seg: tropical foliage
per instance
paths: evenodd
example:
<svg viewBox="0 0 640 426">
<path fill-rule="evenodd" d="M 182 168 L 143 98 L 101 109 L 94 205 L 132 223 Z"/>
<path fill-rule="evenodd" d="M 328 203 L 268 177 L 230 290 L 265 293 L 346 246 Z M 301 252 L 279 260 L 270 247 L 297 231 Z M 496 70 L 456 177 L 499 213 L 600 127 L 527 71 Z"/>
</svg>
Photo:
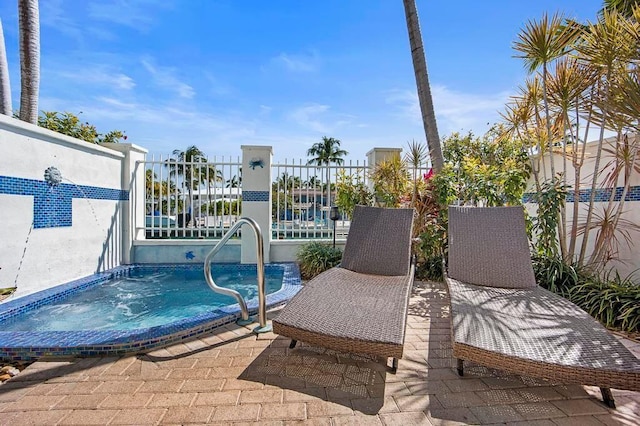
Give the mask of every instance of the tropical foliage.
<svg viewBox="0 0 640 426">
<path fill-rule="evenodd" d="M 358 170 L 355 173 L 347 174 L 345 169 L 338 170 L 336 186 L 336 196 L 335 205 L 350 218 L 356 205 L 371 205 L 373 201 L 373 194 L 369 189 L 365 182 L 364 169 Z"/>
<path fill-rule="evenodd" d="M 568 264 L 557 257 L 534 255 L 533 263 L 536 280 L 541 286 L 561 295 L 570 300 L 597 319 L 607 327 L 624 331 L 630 333 L 640 333 L 640 287 L 634 281 L 635 276 L 622 277 L 615 273 L 608 273 L 601 277 L 594 275 L 590 269 L 573 264 Z"/>
<path fill-rule="evenodd" d="M 640 24 L 640 7 L 635 0 L 606 0 L 595 22 L 581 24 L 556 15 L 531 21 L 525 26 L 514 45 L 531 76 L 508 105 L 504 114 L 507 133 L 527 146 L 535 187 L 533 198 L 539 210 L 532 221 L 534 237 L 534 267 L 537 282 L 542 286 L 568 298 L 607 326 L 635 333 L 640 332 L 640 287 L 635 276 L 623 277 L 607 269 L 611 261 L 617 259 L 622 245 L 631 246 L 640 227 L 624 216 L 628 210 L 626 196 L 640 171 L 640 121 Z M 597 193 L 605 195 L 605 199 L 596 203 Z M 596 142 L 587 146 L 585 142 L 595 138 Z M 605 139 L 606 133 L 615 135 Z M 582 170 L 586 163 L 590 169 Z"/>
<path fill-rule="evenodd" d="M 493 129 L 482 137 L 475 137 L 470 133 L 465 136 L 455 133 L 444 139 L 444 150 L 445 164 L 441 173 L 437 174 L 436 180 L 439 184 L 439 195 L 446 205 L 455 202 L 465 205 L 484 206 L 493 206 L 516 205 L 522 204 L 522 197 L 525 191 L 530 173 L 529 162 L 526 148 L 522 142 L 502 136 L 497 129 Z"/>
<path fill-rule="evenodd" d="M 307 150 L 307 155 L 311 157 L 306 164 L 314 164 L 320 167 L 325 165 L 326 169 L 326 182 L 330 182 L 330 172 L 329 165 L 334 164 L 341 165 L 345 161 L 342 157 L 346 156 L 349 152 L 340 148 L 341 141 L 331 137 L 323 136 L 322 141 L 314 144 Z M 331 189 L 329 185 L 327 185 L 327 206 L 331 205 Z"/>
<path fill-rule="evenodd" d="M 186 189 L 188 195 L 187 202 L 189 207 L 193 199 L 193 191 L 199 188 L 201 185 L 206 184 L 209 192 L 209 200 L 211 200 L 211 188 L 213 184 L 223 182 L 222 172 L 216 168 L 208 161 L 206 156 L 196 145 L 191 145 L 184 151 L 177 149 L 173 151 L 173 158 L 166 161 L 166 166 L 169 170 L 170 175 L 181 182 L 183 188 Z"/>
<path fill-rule="evenodd" d="M 554 218 L 556 228 L 549 236 L 548 221 L 541 241 L 553 255 L 553 241 L 557 240 L 558 255 L 565 263 L 588 267 L 594 271 L 603 272 L 610 261 L 617 258 L 621 246 L 631 244 L 633 236 L 640 228 L 625 218 L 627 196 L 632 181 L 640 172 L 640 138 L 631 135 L 640 131 L 640 83 L 639 74 L 640 7 L 634 1 L 608 0 L 595 22 L 583 24 L 568 20 L 560 15 L 547 16 L 528 22 L 513 45 L 531 76 L 508 105 L 504 115 L 508 134 L 526 144 L 530 155 L 531 168 L 539 200 L 555 201 L 549 205 L 539 204 L 538 217 Z M 611 188 L 606 202 L 596 204 L 596 195 L 606 188 Z M 575 194 L 574 201 L 569 209 L 563 194 L 567 196 Z M 597 141 L 587 149 L 584 142 L 592 139 L 595 132 Z M 595 172 L 582 170 L 586 162 Z M 587 200 L 577 194 L 589 193 Z M 616 135 L 605 139 L 607 133 Z M 556 161 L 548 160 L 552 154 Z M 553 207 L 555 212 L 544 210 Z"/>
<path fill-rule="evenodd" d="M 313 241 L 302 246 L 297 253 L 297 259 L 299 263 L 301 275 L 303 279 L 310 279 L 324 271 L 339 264 L 342 258 L 342 251 L 323 242 Z"/>
<path fill-rule="evenodd" d="M 488 206 L 520 205 L 529 175 L 529 165 L 525 148 L 516 140 L 500 137 L 496 130 L 492 130 L 482 137 L 475 137 L 471 134 L 464 136 L 455 133 L 445 139 L 443 143 L 444 166 L 440 173 L 434 175 L 428 174 L 414 181 L 415 195 L 411 197 L 411 204 L 416 210 L 417 214 L 414 250 L 418 257 L 418 275 L 430 279 L 440 279 L 442 275 L 442 261 L 446 253 L 447 205 L 456 203 L 465 205 Z M 417 153 L 416 147 L 409 146 L 409 159 Z"/>
<path fill-rule="evenodd" d="M 156 173 L 151 169 L 145 170 L 145 199 L 154 205 L 147 205 L 146 214 L 162 213 L 164 215 L 168 215 L 183 208 L 183 202 L 179 196 L 180 192 L 175 186 L 174 182 L 165 180 L 159 181 Z"/>
<path fill-rule="evenodd" d="M 294 199 L 293 190 L 300 188 L 302 183 L 300 178 L 292 175 L 287 172 L 283 172 L 272 184 L 272 217 L 278 217 L 282 219 L 285 217 L 287 211 L 293 211 Z"/>
<path fill-rule="evenodd" d="M 388 159 L 380 162 L 375 165 L 370 177 L 373 182 L 373 186 L 376 205 L 387 207 L 400 207 L 403 201 L 410 197 L 408 194 L 411 188 L 410 177 L 406 161 L 398 155 L 393 155 Z"/>
<path fill-rule="evenodd" d="M 105 134 L 99 133 L 94 125 L 87 122 L 81 122 L 79 117 L 73 113 L 67 112 L 62 113 L 49 111 L 43 111 L 38 118 L 38 126 L 82 140 L 92 143 L 115 143 L 128 138 L 123 131 L 115 130 L 110 131 Z"/>
</svg>

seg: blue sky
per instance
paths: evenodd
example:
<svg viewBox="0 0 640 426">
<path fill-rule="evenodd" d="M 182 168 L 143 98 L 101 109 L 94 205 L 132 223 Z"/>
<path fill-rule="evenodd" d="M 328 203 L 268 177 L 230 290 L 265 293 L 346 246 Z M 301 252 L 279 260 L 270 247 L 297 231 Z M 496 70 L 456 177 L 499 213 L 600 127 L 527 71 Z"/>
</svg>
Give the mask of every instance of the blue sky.
<svg viewBox="0 0 640 426">
<path fill-rule="evenodd" d="M 306 150 L 324 135 L 340 139 L 349 159 L 362 160 L 372 147 L 406 147 L 408 140 L 424 141 L 402 2 L 398 0 L 334 0 L 312 1 L 288 0 L 41 0 L 41 65 L 40 110 L 77 112 L 104 133 L 113 129 L 125 130 L 130 142 L 143 146 L 156 156 L 195 144 L 209 156 L 239 156 L 241 145 L 272 145 L 275 160 L 306 158 Z M 528 20 L 539 18 L 544 11 L 560 11 L 578 20 L 594 20 L 603 1 L 587 0 L 509 0 L 452 2 L 417 0 L 440 136 L 456 131 L 484 134 L 508 99 L 527 76 L 520 60 L 513 58 L 512 42 Z M 19 108 L 19 67 L 17 9 L 15 1 L 0 4 L 11 78 L 13 106 Z"/>
</svg>

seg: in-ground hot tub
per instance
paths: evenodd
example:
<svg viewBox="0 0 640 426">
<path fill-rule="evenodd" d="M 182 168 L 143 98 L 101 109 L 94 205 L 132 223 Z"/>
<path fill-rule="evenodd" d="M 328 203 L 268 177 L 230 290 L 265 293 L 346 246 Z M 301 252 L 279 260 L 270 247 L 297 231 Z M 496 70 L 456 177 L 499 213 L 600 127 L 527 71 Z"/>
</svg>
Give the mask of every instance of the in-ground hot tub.
<svg viewBox="0 0 640 426">
<path fill-rule="evenodd" d="M 117 355 L 140 352 L 204 334 L 240 318 L 240 307 L 233 298 L 215 293 L 206 284 L 202 264 L 164 264 L 160 265 L 133 265 L 125 266 L 77 280 L 17 299 L 0 304 L 0 358 L 18 360 L 31 360 L 46 356 L 88 356 Z M 301 287 L 299 271 L 295 263 L 265 264 L 266 303 L 268 309 L 285 304 Z M 218 285 L 236 289 L 245 297 L 250 313 L 256 314 L 258 305 L 256 266 L 239 264 L 212 264 L 212 274 Z"/>
</svg>

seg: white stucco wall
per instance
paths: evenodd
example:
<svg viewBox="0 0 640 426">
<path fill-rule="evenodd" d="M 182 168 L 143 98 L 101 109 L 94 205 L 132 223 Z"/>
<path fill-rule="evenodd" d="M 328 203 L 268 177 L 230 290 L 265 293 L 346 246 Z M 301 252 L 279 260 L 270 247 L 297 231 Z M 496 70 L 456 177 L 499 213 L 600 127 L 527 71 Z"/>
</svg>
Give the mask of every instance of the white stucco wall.
<svg viewBox="0 0 640 426">
<path fill-rule="evenodd" d="M 628 230 L 632 245 L 628 246 L 624 238 L 620 236 L 619 261 L 612 261 L 607 265 L 607 269 L 614 267 L 622 277 L 626 276 L 635 271 L 640 269 L 640 232 L 636 231 L 629 227 L 620 226 L 619 228 Z M 595 165 L 595 159 L 597 151 L 597 140 L 586 144 L 585 160 L 580 173 L 580 190 L 590 189 Z M 640 200 L 636 199 L 625 201 L 623 219 L 638 226 L 640 222 Z M 600 163 L 600 169 L 605 171 L 598 176 L 598 188 L 602 188 L 604 182 L 613 166 L 613 156 L 604 150 Z M 575 183 L 575 168 L 568 161 L 566 173 L 569 190 L 573 190 Z M 556 173 L 564 172 L 563 157 L 559 154 L 554 154 L 554 167 Z M 579 207 L 578 224 L 585 222 L 587 212 L 588 202 L 581 202 Z M 570 232 L 573 215 L 574 202 L 566 202 L 568 227 L 566 232 Z M 630 178 L 630 186 L 635 189 L 637 195 L 637 188 L 640 184 L 640 174 L 633 172 Z M 592 230 L 588 242 L 587 254 L 591 254 L 596 238 L 596 230 Z M 608 205 L 608 202 L 595 202 L 595 214 L 601 214 Z M 537 204 L 527 203 L 527 209 L 531 215 L 535 215 L 537 210 Z M 603 148 L 613 149 L 614 138 L 607 138 L 604 143 Z M 550 169 L 549 156 L 545 156 L 544 163 L 548 176 L 550 176 Z M 576 253 L 578 253 L 582 238 L 578 236 Z M 529 183 L 530 192 L 534 187 L 533 177 Z M 623 187 L 623 180 L 619 179 L 616 187 Z M 640 271 L 636 275 L 636 282 L 640 282 Z"/>
<path fill-rule="evenodd" d="M 111 194 L 105 198 L 114 198 L 113 190 L 129 189 L 122 186 L 122 171 L 125 155 L 119 152 L 72 138 L 5 116 L 0 116 L 0 175 L 3 179 L 4 187 L 0 189 L 0 288 L 11 287 L 17 284 L 16 298 L 24 295 L 120 265 L 123 256 L 121 234 L 123 200 L 105 199 L 99 189 L 104 189 Z M 7 186 L 7 181 L 13 182 L 19 192 L 25 189 L 25 179 L 35 180 L 34 185 L 43 185 L 45 170 L 50 167 L 58 168 L 62 176 L 62 184 L 92 187 L 96 192 L 85 198 L 71 198 L 71 226 L 33 228 L 35 196 L 29 195 L 6 194 L 12 191 L 11 185 Z M 61 194 L 62 186 L 49 188 L 51 197 Z M 42 205 L 60 205 L 46 201 Z"/>
</svg>

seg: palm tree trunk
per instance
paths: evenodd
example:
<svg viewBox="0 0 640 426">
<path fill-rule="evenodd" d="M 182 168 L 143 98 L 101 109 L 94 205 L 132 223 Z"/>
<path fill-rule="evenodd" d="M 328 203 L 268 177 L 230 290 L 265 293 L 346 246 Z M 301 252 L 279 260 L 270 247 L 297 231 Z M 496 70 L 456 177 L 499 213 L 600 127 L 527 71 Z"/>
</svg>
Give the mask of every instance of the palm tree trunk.
<svg viewBox="0 0 640 426">
<path fill-rule="evenodd" d="M 40 71 L 40 37 L 39 14 L 38 0 L 19 0 L 18 4 L 20 35 L 19 33 L 20 43 L 21 87 L 20 110 L 19 116 L 21 120 L 35 124 L 37 123 L 38 115 L 38 106 Z"/>
<path fill-rule="evenodd" d="M 5 43 L 1 18 L 0 21 L 0 114 L 12 116 L 12 108 L 10 86 L 9 71 L 6 53 Z"/>
<path fill-rule="evenodd" d="M 419 100 L 428 148 L 434 172 L 438 172 L 443 168 L 444 160 L 442 153 L 431 92 L 424 50 L 415 0 L 403 0 L 409 37 L 412 58 L 418 93 Z"/>
</svg>

